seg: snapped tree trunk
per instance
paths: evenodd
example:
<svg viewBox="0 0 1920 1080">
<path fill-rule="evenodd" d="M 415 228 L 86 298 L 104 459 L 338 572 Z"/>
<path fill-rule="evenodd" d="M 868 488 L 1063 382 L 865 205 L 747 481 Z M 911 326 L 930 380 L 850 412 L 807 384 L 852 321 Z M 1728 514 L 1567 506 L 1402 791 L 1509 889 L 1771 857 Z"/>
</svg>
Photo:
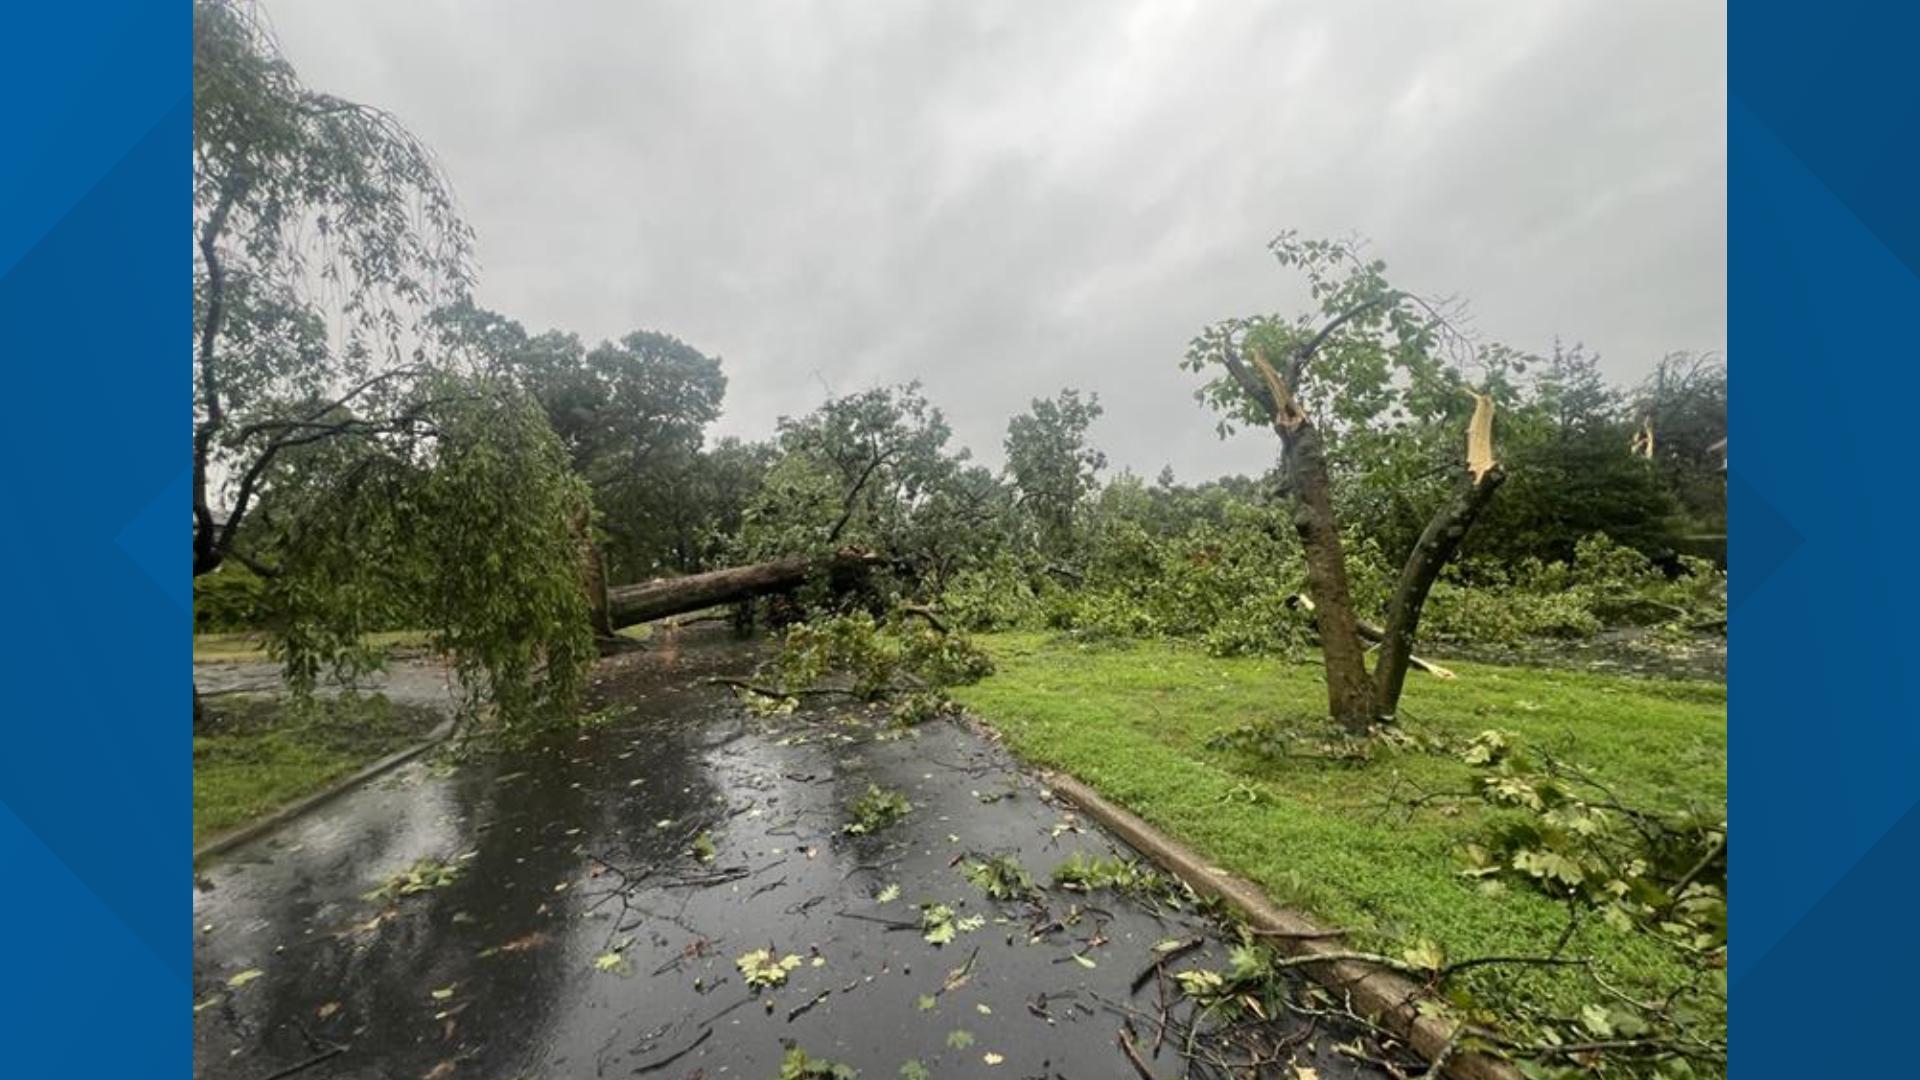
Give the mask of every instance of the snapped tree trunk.
<svg viewBox="0 0 1920 1080">
<path fill-rule="evenodd" d="M 1493 409 L 1491 398 L 1476 393 L 1476 407 L 1468 427 L 1466 472 L 1454 491 L 1430 521 L 1403 568 L 1379 640 L 1379 659 L 1369 676 L 1345 567 L 1343 547 L 1332 505 L 1332 488 L 1321 436 L 1299 405 L 1292 385 L 1315 348 L 1364 305 L 1336 318 L 1290 360 L 1285 379 L 1256 350 L 1251 354 L 1252 370 L 1229 352 L 1225 364 L 1245 392 L 1266 409 L 1283 444 L 1295 506 L 1293 522 L 1303 547 L 1308 591 L 1325 664 L 1330 716 L 1349 731 L 1362 732 L 1377 721 L 1393 719 L 1404 685 L 1422 607 L 1439 572 L 1456 553 L 1464 536 L 1504 478 L 1493 456 L 1491 436 Z"/>
<path fill-rule="evenodd" d="M 1362 731 L 1374 720 L 1372 690 L 1357 629 L 1338 526 L 1333 510 L 1332 491 L 1321 435 L 1298 404 L 1291 388 L 1257 351 L 1252 356 L 1258 377 L 1235 357 L 1227 357 L 1229 370 L 1249 394 L 1266 408 L 1283 446 L 1294 502 L 1293 525 L 1303 547 L 1308 589 L 1322 649 L 1331 718 L 1351 730 Z M 1305 356 L 1289 366 L 1296 371 Z"/>
<path fill-rule="evenodd" d="M 1392 598 L 1374 675 L 1377 716 L 1390 720 L 1396 714 L 1422 609 L 1437 575 L 1457 551 L 1469 528 L 1505 478 L 1495 459 L 1492 443 L 1493 402 L 1489 395 L 1475 393 L 1475 408 L 1468 425 L 1466 445 L 1466 470 L 1448 498 L 1430 520 L 1406 561 Z"/>
<path fill-rule="evenodd" d="M 885 562 L 885 558 L 870 552 L 845 549 L 828 556 L 797 556 L 761 563 L 607 589 L 608 623 L 615 629 L 670 616 L 797 588 L 818 572 L 846 581 L 847 576 Z"/>
<path fill-rule="evenodd" d="M 1492 465 L 1477 477 L 1470 472 L 1464 476 L 1424 530 L 1402 570 L 1391 601 L 1387 622 L 1383 630 L 1374 675 L 1375 710 L 1379 718 L 1390 719 L 1395 715 L 1410 662 L 1421 611 L 1438 573 L 1453 558 L 1466 534 L 1505 477 L 1497 465 Z"/>
<path fill-rule="evenodd" d="M 1315 602 L 1313 610 L 1325 665 L 1330 717 L 1349 729 L 1362 730 L 1373 721 L 1373 694 L 1368 679 L 1344 561 L 1344 552 L 1332 505 L 1332 491 L 1319 434 L 1303 416 L 1297 426 L 1282 433 L 1296 504 L 1292 521 L 1303 547 L 1308 592 Z"/>
</svg>

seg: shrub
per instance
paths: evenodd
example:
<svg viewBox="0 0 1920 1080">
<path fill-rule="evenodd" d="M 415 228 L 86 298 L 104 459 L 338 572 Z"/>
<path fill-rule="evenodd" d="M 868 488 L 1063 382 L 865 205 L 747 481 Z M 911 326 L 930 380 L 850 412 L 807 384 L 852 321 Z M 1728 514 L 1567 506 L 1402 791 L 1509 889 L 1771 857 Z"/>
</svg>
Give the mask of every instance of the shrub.
<svg viewBox="0 0 1920 1080">
<path fill-rule="evenodd" d="M 234 632 L 261 629 L 267 625 L 266 581 L 239 564 L 229 564 L 213 572 L 196 577 L 193 581 L 195 633 Z"/>
</svg>

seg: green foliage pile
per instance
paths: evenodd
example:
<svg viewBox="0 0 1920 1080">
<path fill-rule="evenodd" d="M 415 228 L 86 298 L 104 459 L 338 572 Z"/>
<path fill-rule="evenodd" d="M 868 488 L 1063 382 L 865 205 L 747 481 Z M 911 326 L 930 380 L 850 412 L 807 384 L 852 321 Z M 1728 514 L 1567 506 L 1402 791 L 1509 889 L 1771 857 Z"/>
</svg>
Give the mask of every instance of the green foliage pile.
<svg viewBox="0 0 1920 1080">
<path fill-rule="evenodd" d="M 1253 1009 L 1266 1016 L 1280 1014 L 1294 1001 L 1295 989 L 1277 977 L 1272 950 L 1254 943 L 1240 943 L 1229 949 L 1227 969 L 1190 968 L 1176 972 L 1174 978 L 1182 993 L 1202 1006 L 1206 1013 L 1234 1021 Z"/>
<path fill-rule="evenodd" d="M 783 1057 L 778 1080 L 855 1080 L 859 1072 L 850 1066 L 810 1057 L 804 1050 L 796 1046 L 788 1049 Z"/>
<path fill-rule="evenodd" d="M 1596 913 L 1619 931 L 1641 930 L 1710 970 L 1725 967 L 1728 816 L 1724 803 L 1690 806 L 1680 812 L 1659 812 L 1626 804 L 1590 771 L 1547 753 L 1528 753 L 1510 733 L 1490 729 L 1472 739 L 1461 752 L 1462 759 L 1479 770 L 1472 789 L 1500 814 L 1492 816 L 1481 842 L 1467 845 L 1468 874 L 1486 882 L 1514 881 L 1566 902 L 1578 912 Z"/>
<path fill-rule="evenodd" d="M 1727 821 L 1724 801 L 1673 808 L 1631 804 L 1588 769 L 1525 746 L 1516 734 L 1490 728 L 1456 746 L 1443 739 L 1399 738 L 1399 750 L 1456 757 L 1473 769 L 1467 791 L 1429 791 L 1403 800 L 1410 811 L 1443 806 L 1458 814 L 1459 800 L 1478 799 L 1485 807 L 1477 835 L 1460 847 L 1463 880 L 1496 903 L 1511 889 L 1523 889 L 1565 906 L 1567 925 L 1550 951 L 1502 950 L 1495 955 L 1455 957 L 1427 937 L 1373 960 L 1416 978 L 1436 993 L 1436 1004 L 1477 1026 L 1462 1048 L 1491 1049 L 1519 1059 L 1526 1075 L 1547 1078 L 1605 1075 L 1678 1077 L 1696 1075 L 1695 1064 L 1724 1067 L 1727 1036 Z M 1255 942 L 1234 949 L 1228 970 L 1191 969 L 1174 976 L 1184 992 L 1210 1012 L 1232 1020 L 1253 1000 L 1275 1005 L 1292 989 L 1278 974 L 1289 963 Z M 1659 994 L 1630 991 L 1566 946 L 1584 922 L 1595 919 L 1636 947 L 1662 952 L 1673 981 Z M 1561 1009 L 1515 1009 L 1499 980 L 1537 965 L 1564 969 Z M 1214 739 L 1214 748 L 1240 748 L 1236 739 Z"/>
<path fill-rule="evenodd" d="M 1047 614 L 1050 625 L 1092 637 L 1163 636 L 1196 641 L 1216 655 L 1293 654 L 1305 644 L 1306 622 L 1286 609 L 1286 598 L 1301 587 L 1303 569 L 1285 510 L 1271 505 L 1231 504 L 1220 522 L 1202 521 L 1173 537 L 1156 537 L 1134 520 L 1103 516 L 1081 596 L 1055 603 Z"/>
<path fill-rule="evenodd" d="M 749 989 L 773 988 L 784 984 L 791 972 L 802 965 L 802 958 L 794 953 L 778 958 L 772 949 L 765 948 L 749 951 L 736 959 L 736 965 Z"/>
<path fill-rule="evenodd" d="M 851 819 L 842 830 L 849 835 L 869 835 L 884 829 L 911 812 L 912 806 L 902 793 L 870 784 L 866 791 L 850 808 Z"/>
<path fill-rule="evenodd" d="M 1014 629 L 1038 624 L 1047 599 L 1061 589 L 1010 551 L 1001 551 L 978 565 L 955 574 L 942 599 L 942 608 L 953 621 L 971 630 L 985 632 Z"/>
<path fill-rule="evenodd" d="M 1111 856 L 1090 856 L 1084 852 L 1076 851 L 1053 869 L 1051 876 L 1055 885 L 1067 890 L 1088 893 L 1106 889 L 1132 896 L 1142 900 L 1168 899 L 1177 902 L 1181 897 L 1181 885 L 1138 860 Z"/>
<path fill-rule="evenodd" d="M 1302 569 L 1282 510 L 1239 503 L 1227 505 L 1219 522 L 1203 520 L 1179 535 L 1158 534 L 1139 518 L 1105 513 L 1104 503 L 1095 510 L 1095 530 L 1084 568 L 1074 579 L 1063 578 L 1047 567 L 1005 552 L 976 569 L 959 574 L 943 599 L 943 609 L 962 625 L 980 631 L 1045 628 L 1063 630 L 1090 641 L 1162 636 L 1200 641 L 1219 655 L 1295 652 L 1305 641 L 1305 624 L 1286 609 L 1285 598 L 1300 587 Z"/>
<path fill-rule="evenodd" d="M 846 678 L 851 695 L 869 701 L 901 695 L 903 708 L 914 714 L 944 707 L 944 689 L 982 679 L 993 671 L 991 659 L 963 633 L 942 631 L 911 615 L 880 621 L 864 610 L 797 623 L 785 630 L 774 665 L 784 692 L 815 687 L 832 675 Z"/>
<path fill-rule="evenodd" d="M 1679 555 L 1674 573 L 1666 573 L 1637 551 L 1596 533 L 1577 542 L 1571 560 L 1551 563 L 1529 556 L 1509 569 L 1484 558 L 1464 564 L 1436 585 L 1421 626 L 1424 633 L 1439 639 L 1509 643 L 1540 637 L 1585 638 L 1611 626 L 1660 626 L 1676 633 L 1724 628 L 1726 617 L 1726 574 L 1704 559 Z"/>
<path fill-rule="evenodd" d="M 1035 895 L 1035 884 L 1031 875 L 1012 854 L 1001 854 L 969 860 L 962 867 L 962 874 L 968 882 L 995 900 L 1023 900 Z"/>
<path fill-rule="evenodd" d="M 1041 567 L 1006 554 L 955 577 L 942 606 L 961 625 L 978 631 L 1052 629 L 1089 643 L 1160 637 L 1195 642 L 1215 656 L 1302 655 L 1311 642 L 1311 619 L 1288 606 L 1286 598 L 1304 589 L 1304 569 L 1285 509 L 1230 501 L 1218 522 L 1203 519 L 1179 534 L 1157 534 L 1135 516 L 1101 520 L 1080 583 L 1065 583 Z M 1482 557 L 1449 568 L 1434 588 L 1421 621 L 1422 640 L 1514 645 L 1541 638 L 1586 639 L 1614 626 L 1656 626 L 1678 635 L 1725 628 L 1725 573 L 1704 560 L 1680 555 L 1669 573 L 1633 549 L 1594 533 L 1576 544 L 1570 562 L 1546 562 L 1530 556 L 1510 566 Z M 1361 616 L 1377 620 L 1383 613 L 1396 569 L 1377 545 L 1364 540 L 1349 547 L 1349 572 Z"/>
<path fill-rule="evenodd" d="M 371 901 L 394 901 L 424 892 L 446 887 L 459 879 L 463 868 L 459 863 L 446 861 L 433 856 L 422 856 L 407 867 L 392 874 L 377 887 L 363 895 L 363 899 Z"/>
</svg>

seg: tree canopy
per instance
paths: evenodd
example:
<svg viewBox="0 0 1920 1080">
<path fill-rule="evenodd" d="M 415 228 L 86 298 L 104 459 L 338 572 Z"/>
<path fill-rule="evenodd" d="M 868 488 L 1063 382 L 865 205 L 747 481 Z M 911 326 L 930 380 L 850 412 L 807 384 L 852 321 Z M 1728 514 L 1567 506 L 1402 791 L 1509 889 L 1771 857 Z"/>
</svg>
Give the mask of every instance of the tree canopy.
<svg viewBox="0 0 1920 1080">
<path fill-rule="evenodd" d="M 324 668 L 353 673 L 372 663 L 359 634 L 380 621 L 402 617 L 426 627 L 510 729 L 568 710 L 576 700 L 590 654 L 581 545 L 591 508 L 552 430 L 518 387 L 458 363 L 430 345 L 424 315 L 471 284 L 470 235 L 433 154 L 389 113 L 307 88 L 287 61 L 256 8 L 228 0 L 197 0 L 195 8 L 193 569 L 197 578 L 236 560 L 261 577 L 275 647 L 297 689 L 310 689 Z"/>
<path fill-rule="evenodd" d="M 589 348 L 576 334 L 555 330 L 532 336 L 517 321 L 462 301 L 433 312 L 432 321 L 442 346 L 476 368 L 492 372 L 535 397 L 578 473 L 590 483 L 616 577 L 624 579 L 700 568 L 714 544 L 709 534 L 739 514 L 739 504 L 696 506 L 702 497 L 725 496 L 737 491 L 739 469 L 756 459 L 733 450 L 722 463 L 701 456 L 705 430 L 718 416 L 727 385 L 720 362 L 671 335 L 642 329 Z"/>
<path fill-rule="evenodd" d="M 1077 513 L 1097 485 L 1099 472 L 1106 466 L 1106 456 L 1088 443 L 1088 429 L 1103 413 L 1096 393 L 1083 397 L 1070 387 L 1052 399 L 1033 399 L 1030 410 L 1009 420 L 1005 442 L 1007 470 L 1019 495 L 1019 501 L 1038 529 L 1036 541 L 1042 550 L 1061 555 L 1071 549 Z"/>
</svg>

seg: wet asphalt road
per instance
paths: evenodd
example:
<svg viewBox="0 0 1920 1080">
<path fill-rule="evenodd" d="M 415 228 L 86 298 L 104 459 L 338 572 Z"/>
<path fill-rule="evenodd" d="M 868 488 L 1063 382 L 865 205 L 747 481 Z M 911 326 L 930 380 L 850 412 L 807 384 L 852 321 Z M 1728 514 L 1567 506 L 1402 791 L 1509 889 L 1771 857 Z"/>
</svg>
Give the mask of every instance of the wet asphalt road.
<svg viewBox="0 0 1920 1080">
<path fill-rule="evenodd" d="M 424 657 L 413 656 L 393 659 L 384 670 L 369 673 L 356 680 L 352 688 L 358 692 L 382 694 L 395 704 L 417 705 L 450 710 L 456 705 L 454 676 L 447 667 Z M 205 695 L 235 693 L 278 693 L 283 689 L 282 666 L 276 662 L 260 660 L 211 660 L 194 664 L 195 683 Z M 335 680 L 323 678 L 316 691 L 324 695 L 340 693 L 347 688 Z"/>
<path fill-rule="evenodd" d="M 1117 1044 L 1121 1001 L 1154 1013 L 1157 984 L 1128 993 L 1159 941 L 1209 934 L 1209 943 L 1174 966 L 1225 966 L 1213 925 L 1196 915 L 1153 910 L 1119 896 L 1045 889 L 1036 904 L 990 901 L 954 864 L 963 855 L 1013 853 L 1041 884 L 1071 851 L 1126 850 L 1053 800 L 998 747 L 955 721 L 936 721 L 904 734 L 834 711 L 754 718 L 705 675 L 746 673 L 752 652 L 730 642 L 668 639 L 649 651 L 605 663 L 598 691 L 618 708 L 610 723 L 540 751 L 461 764 L 418 762 L 200 870 L 194 890 L 196 1075 L 211 1080 L 520 1077 L 776 1077 L 787 1046 L 888 1079 L 916 1060 L 934 1077 L 1136 1077 Z M 914 810 L 874 836 L 846 836 L 847 807 L 873 784 L 904 791 Z M 420 858 L 446 859 L 460 870 L 451 882 L 391 901 L 364 895 Z M 734 958 L 759 947 L 803 958 L 782 987 L 749 991 Z M 918 903 L 940 903 L 986 922 L 940 947 L 912 927 Z M 1331 1051 L 1340 1034 L 1320 1029 L 1290 1052 L 1324 1079 L 1372 1074 Z M 1172 1040 L 1147 1062 L 1160 1078 L 1182 1075 Z M 715 843 L 710 862 L 689 853 L 702 831 Z M 1294 1076 L 1286 1060 L 1261 1075 Z"/>
</svg>

